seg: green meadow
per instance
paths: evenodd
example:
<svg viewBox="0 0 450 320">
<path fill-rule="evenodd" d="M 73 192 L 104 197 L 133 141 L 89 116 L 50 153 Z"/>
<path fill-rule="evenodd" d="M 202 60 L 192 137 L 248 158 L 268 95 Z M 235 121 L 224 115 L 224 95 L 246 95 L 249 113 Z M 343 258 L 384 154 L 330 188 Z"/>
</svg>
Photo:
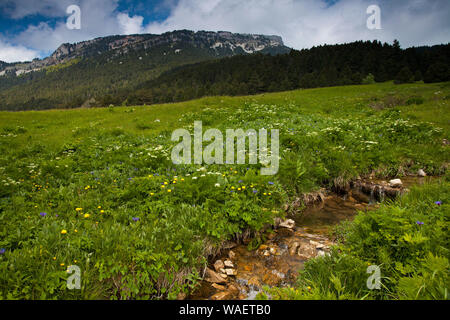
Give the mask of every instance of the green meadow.
<svg viewBox="0 0 450 320">
<path fill-rule="evenodd" d="M 241 239 L 244 233 L 261 242 L 265 235 L 262 231 L 277 216 L 284 217 L 283 205 L 300 194 L 316 191 L 320 188 L 340 189 L 353 179 L 373 174 L 384 179 L 414 174 L 421 168 L 430 175 L 443 177 L 436 184 L 421 187 L 397 203 L 387 203 L 373 213 L 360 213 L 354 223 L 340 230 L 343 246 L 329 257 L 314 259 L 306 266 L 299 287 L 270 293 L 273 298 L 311 299 L 318 298 L 390 299 L 409 298 L 446 298 L 448 283 L 448 176 L 450 116 L 450 83 L 396 85 L 388 82 L 378 84 L 311 89 L 238 97 L 209 97 L 181 103 L 145 106 L 14 112 L 0 112 L 0 299 L 174 299 L 181 293 L 190 293 L 199 282 L 208 257 L 216 252 L 224 241 Z M 192 132 L 194 121 L 202 121 L 204 128 L 233 129 L 280 129 L 280 169 L 274 177 L 259 175 L 261 164 L 189 165 L 173 165 L 170 156 L 172 147 L 171 134 L 176 128 L 185 128 Z M 389 265 L 390 284 L 378 292 L 358 291 L 356 283 L 368 262 Z M 81 270 L 81 290 L 70 290 L 66 288 L 67 268 L 76 264 Z M 344 271 L 356 269 L 353 279 Z M 384 234 L 386 223 L 393 229 Z M 335 273 L 329 268 L 338 265 Z"/>
</svg>

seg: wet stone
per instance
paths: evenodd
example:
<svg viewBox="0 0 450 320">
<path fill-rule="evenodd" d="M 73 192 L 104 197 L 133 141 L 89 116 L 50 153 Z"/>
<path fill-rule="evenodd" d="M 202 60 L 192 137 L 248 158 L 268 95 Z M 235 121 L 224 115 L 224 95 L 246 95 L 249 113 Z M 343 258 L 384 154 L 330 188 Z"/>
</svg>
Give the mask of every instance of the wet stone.
<svg viewBox="0 0 450 320">
<path fill-rule="evenodd" d="M 224 262 L 221 260 L 217 260 L 214 264 L 214 268 L 216 271 L 217 272 L 221 271 L 219 270 L 225 267 Z"/>
</svg>

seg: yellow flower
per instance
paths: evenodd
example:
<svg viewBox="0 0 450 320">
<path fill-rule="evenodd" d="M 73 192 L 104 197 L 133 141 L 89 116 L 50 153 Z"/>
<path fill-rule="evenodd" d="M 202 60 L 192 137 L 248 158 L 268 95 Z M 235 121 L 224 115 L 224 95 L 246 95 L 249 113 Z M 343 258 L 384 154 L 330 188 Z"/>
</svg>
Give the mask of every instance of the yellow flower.
<svg viewBox="0 0 450 320">
<path fill-rule="evenodd" d="M 268 195 L 271 195 L 271 193 L 268 193 Z"/>
<path fill-rule="evenodd" d="M 98 206 L 98 209 L 101 209 L 101 206 Z"/>
<path fill-rule="evenodd" d="M 152 192 L 149 194 L 152 196 L 155 194 Z"/>
<path fill-rule="evenodd" d="M 76 208 L 75 210 L 78 211 L 82 211 L 84 209 L 80 208 Z"/>
<path fill-rule="evenodd" d="M 242 185 L 242 189 L 245 189 L 247 187 L 243 186 Z"/>
<path fill-rule="evenodd" d="M 76 233 L 79 231 L 76 229 L 73 231 Z"/>
<path fill-rule="evenodd" d="M 84 216 L 84 218 L 89 218 L 90 216 L 91 215 L 86 213 Z"/>
<path fill-rule="evenodd" d="M 150 178 L 151 178 L 154 176 L 152 175 L 147 176 Z"/>
<path fill-rule="evenodd" d="M 100 213 L 104 213 L 104 210 L 100 210 Z"/>
<path fill-rule="evenodd" d="M 169 189 L 166 191 L 170 193 L 170 192 L 173 190 Z"/>
<path fill-rule="evenodd" d="M 267 193 L 263 193 L 263 195 L 267 195 Z"/>
<path fill-rule="evenodd" d="M 233 190 L 236 188 L 233 186 L 230 188 Z"/>
<path fill-rule="evenodd" d="M 184 178 L 181 178 L 181 181 L 185 181 Z"/>
<path fill-rule="evenodd" d="M 161 185 L 161 188 L 165 188 L 165 185 Z"/>
<path fill-rule="evenodd" d="M 66 234 L 67 232 L 67 230 L 63 229 L 62 231 L 61 229 L 61 234 Z"/>
<path fill-rule="evenodd" d="M 60 266 L 64 266 L 66 264 L 62 263 L 61 262 Z"/>
<path fill-rule="evenodd" d="M 74 260 L 74 263 L 77 263 L 77 260 Z"/>
<path fill-rule="evenodd" d="M 169 182 L 164 182 L 164 185 L 167 185 L 168 183 Z"/>
<path fill-rule="evenodd" d="M 53 260 L 56 260 L 56 257 L 53 257 Z"/>
<path fill-rule="evenodd" d="M 242 190 L 240 189 L 242 188 L 238 188 L 238 191 Z"/>
</svg>

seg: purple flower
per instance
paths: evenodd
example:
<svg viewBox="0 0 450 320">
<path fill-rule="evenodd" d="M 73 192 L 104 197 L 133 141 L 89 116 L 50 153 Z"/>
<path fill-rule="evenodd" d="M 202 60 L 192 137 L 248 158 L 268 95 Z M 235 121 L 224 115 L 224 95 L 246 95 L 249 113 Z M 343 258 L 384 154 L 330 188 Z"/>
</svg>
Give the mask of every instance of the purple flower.
<svg viewBox="0 0 450 320">
<path fill-rule="evenodd" d="M 435 204 L 439 206 L 443 203 L 440 201 L 436 201 Z"/>
<path fill-rule="evenodd" d="M 270 181 L 268 183 L 269 185 L 273 185 L 275 183 Z"/>
<path fill-rule="evenodd" d="M 129 177 L 128 180 L 130 181 L 134 178 Z"/>
<path fill-rule="evenodd" d="M 423 225 L 424 223 L 420 221 L 416 221 L 417 224 L 419 225 Z"/>
<path fill-rule="evenodd" d="M 40 212 L 40 216 L 43 217 L 44 217 L 48 214 L 45 212 Z"/>
<path fill-rule="evenodd" d="M 1 248 L 0 250 L 0 254 L 4 254 L 6 250 L 7 249 Z"/>
<path fill-rule="evenodd" d="M 137 221 L 139 221 L 139 217 L 133 217 L 132 220 L 136 222 Z"/>
<path fill-rule="evenodd" d="M 239 180 L 238 183 L 242 183 L 243 181 L 244 180 Z"/>
<path fill-rule="evenodd" d="M 258 191 L 255 189 L 253 189 L 253 193 L 256 194 Z"/>
<path fill-rule="evenodd" d="M 57 217 L 59 217 L 59 215 L 57 214 L 54 215 Z"/>
</svg>

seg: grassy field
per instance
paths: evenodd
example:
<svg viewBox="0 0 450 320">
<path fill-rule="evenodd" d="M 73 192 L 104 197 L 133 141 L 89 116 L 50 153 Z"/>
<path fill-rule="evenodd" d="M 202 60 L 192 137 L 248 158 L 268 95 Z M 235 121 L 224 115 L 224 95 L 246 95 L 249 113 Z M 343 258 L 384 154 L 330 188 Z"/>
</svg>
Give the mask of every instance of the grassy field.
<svg viewBox="0 0 450 320">
<path fill-rule="evenodd" d="M 0 113 L 0 298 L 51 299 L 149 299 L 174 298 L 181 292 L 189 292 L 198 281 L 207 256 L 215 251 L 224 240 L 236 238 L 245 231 L 257 237 L 262 227 L 283 214 L 281 207 L 291 197 L 323 187 L 340 188 L 353 178 L 374 172 L 380 177 L 396 177 L 422 168 L 430 175 L 445 175 L 449 157 L 449 147 L 443 144 L 443 139 L 449 140 L 450 120 L 450 83 L 396 85 L 382 84 L 311 89 L 243 97 L 212 97 L 176 104 L 96 109 L 57 110 L 33 112 Z M 204 128 L 280 129 L 280 171 L 274 176 L 259 176 L 259 165 L 174 165 L 170 158 L 172 130 L 179 128 L 191 129 L 196 120 L 202 120 Z M 80 266 L 82 278 L 81 290 L 66 289 L 67 269 L 70 265 Z"/>
</svg>

